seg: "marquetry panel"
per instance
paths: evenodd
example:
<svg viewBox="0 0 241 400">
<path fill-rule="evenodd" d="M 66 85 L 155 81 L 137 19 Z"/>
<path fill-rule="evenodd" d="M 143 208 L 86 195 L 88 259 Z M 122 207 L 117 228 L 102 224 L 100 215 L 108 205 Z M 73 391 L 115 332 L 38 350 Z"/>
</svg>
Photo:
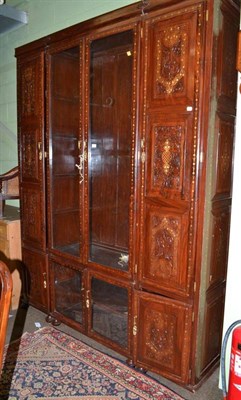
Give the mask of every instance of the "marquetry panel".
<svg viewBox="0 0 241 400">
<path fill-rule="evenodd" d="M 36 85 L 36 72 L 32 65 L 25 67 L 22 72 L 22 86 L 21 88 L 23 101 L 22 104 L 22 109 L 23 115 L 30 115 L 34 113 L 36 108 L 37 103 L 36 103 L 35 99 Z"/>
<path fill-rule="evenodd" d="M 22 214 L 24 218 L 22 222 L 22 240 L 24 244 L 31 243 L 31 246 L 37 249 L 45 249 L 46 245 L 45 243 L 46 237 L 45 233 L 44 218 L 43 195 L 39 190 L 39 187 L 33 188 L 25 187 L 22 192 L 21 203 L 21 208 Z"/>
<path fill-rule="evenodd" d="M 152 73 L 152 78 L 149 93 L 149 101 L 152 102 L 157 100 L 161 101 L 165 104 L 172 104 L 175 100 L 175 104 L 186 104 L 194 100 L 194 92 L 196 61 L 200 51 L 200 39 L 200 29 L 200 25 L 198 22 L 200 18 L 200 9 L 194 7 L 187 9 L 187 13 L 176 16 L 174 12 L 169 18 L 158 18 L 152 22 L 148 46 L 149 50 L 149 57 L 148 64 L 153 67 L 148 68 L 149 72 Z"/>
<path fill-rule="evenodd" d="M 227 262 L 228 254 L 229 234 L 230 224 L 230 207 L 214 209 L 212 213 L 212 226 L 211 247 L 211 255 L 209 277 L 209 285 L 213 285 L 221 282 L 225 279 L 226 275 Z"/>
<path fill-rule="evenodd" d="M 48 309 L 48 304 L 49 300 L 48 291 L 49 285 L 48 281 L 47 266 L 47 255 L 23 248 L 22 256 L 25 267 L 25 273 L 27 274 L 28 290 L 28 295 L 30 304 L 35 306 L 45 311 Z"/>
<path fill-rule="evenodd" d="M 214 196 L 226 195 L 230 195 L 232 182 L 232 157 L 233 151 L 234 129 L 234 122 L 235 122 L 233 117 L 226 116 L 222 114 L 218 114 L 216 118 L 216 141 L 215 145 L 216 149 L 216 182 L 214 190 Z"/>
<path fill-rule="evenodd" d="M 147 179 L 147 194 L 150 196 L 155 196 L 173 199 L 185 199 L 191 195 L 188 191 L 191 179 L 192 129 L 191 117 L 187 118 L 183 116 L 177 117 L 170 115 L 168 119 L 156 116 L 155 119 L 150 121 L 148 129 L 150 133 L 148 140 L 147 151 L 147 165 L 148 167 L 147 174 L 151 179 Z"/>
<path fill-rule="evenodd" d="M 151 365 L 153 369 L 158 369 L 159 373 L 164 376 L 171 378 L 178 382 L 186 382 L 188 378 L 188 367 L 190 347 L 191 312 L 191 308 L 184 303 L 176 301 L 159 296 L 138 292 L 135 293 L 138 309 L 138 328 L 137 360 L 143 365 Z"/>
<path fill-rule="evenodd" d="M 149 286 L 157 290 L 166 290 L 181 294 L 187 293 L 188 289 L 188 273 L 187 254 L 188 232 L 188 213 L 185 214 L 175 213 L 163 208 L 148 205 L 146 208 L 146 215 L 145 217 L 146 225 L 143 256 L 142 258 L 141 285 L 144 287 Z"/>
<path fill-rule="evenodd" d="M 38 129 L 32 129 L 34 130 L 22 132 L 22 180 L 29 180 L 37 182 L 40 178 L 40 172 L 41 164 L 39 159 L 39 154 L 42 150 L 42 144 L 39 140 L 39 133 Z M 41 153 L 40 158 L 44 156 Z M 40 146 L 40 149 L 37 147 Z"/>
<path fill-rule="evenodd" d="M 35 56 L 29 59 L 23 59 L 23 65 L 21 59 L 18 65 L 18 92 L 22 101 L 19 104 L 19 116 L 24 120 L 39 119 L 43 113 L 42 106 L 43 102 L 39 101 L 43 94 L 44 87 L 43 86 L 43 55 L 40 53 Z"/>
</svg>

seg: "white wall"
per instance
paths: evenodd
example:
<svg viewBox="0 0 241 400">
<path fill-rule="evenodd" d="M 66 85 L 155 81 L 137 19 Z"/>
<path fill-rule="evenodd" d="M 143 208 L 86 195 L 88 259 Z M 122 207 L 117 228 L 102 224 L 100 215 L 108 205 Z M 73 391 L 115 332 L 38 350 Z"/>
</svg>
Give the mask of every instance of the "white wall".
<svg viewBox="0 0 241 400">
<path fill-rule="evenodd" d="M 228 266 L 227 282 L 226 295 L 224 320 L 223 336 L 232 323 L 241 318 L 241 95 L 238 88 L 237 110 L 236 131 L 234 163 L 233 188 L 233 195 L 231 221 L 230 240 Z M 226 369 L 229 370 L 229 361 L 231 334 L 227 351 L 227 356 Z M 241 75 L 239 72 L 238 81 L 238 86 L 241 85 Z M 221 381 L 220 386 L 221 388 Z"/>
</svg>

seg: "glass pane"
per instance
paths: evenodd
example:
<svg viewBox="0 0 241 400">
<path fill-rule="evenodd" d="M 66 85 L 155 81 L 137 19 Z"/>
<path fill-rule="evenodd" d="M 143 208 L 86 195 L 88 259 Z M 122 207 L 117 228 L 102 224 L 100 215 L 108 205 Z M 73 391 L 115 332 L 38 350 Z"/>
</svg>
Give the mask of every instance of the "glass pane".
<svg viewBox="0 0 241 400">
<path fill-rule="evenodd" d="M 89 175 L 89 214 L 90 250 L 89 257 L 91 261 L 115 268 L 128 270 L 129 236 L 129 209 L 131 190 L 131 119 L 132 99 L 133 32 L 128 31 L 93 41 L 91 45 L 90 96 L 90 123 L 88 157 L 89 163 L 88 167 Z"/>
<path fill-rule="evenodd" d="M 72 270 L 68 268 L 61 266 L 57 264 L 54 264 L 54 278 L 55 300 L 55 310 L 67 317 L 79 323 L 82 323 L 82 298 L 81 294 L 82 282 L 82 274 L 78 271 Z"/>
<path fill-rule="evenodd" d="M 50 108 L 51 112 L 50 129 L 50 158 L 52 223 L 53 247 L 67 253 L 79 255 L 79 240 L 80 235 L 79 220 L 79 175 L 76 166 L 79 161 L 78 157 L 79 119 L 79 48 L 75 47 L 58 53 L 51 56 L 51 85 Z"/>
<path fill-rule="evenodd" d="M 103 336 L 111 340 L 121 346 L 126 348 L 128 344 L 128 292 L 126 288 L 121 287 L 93 278 L 92 281 L 92 329 Z"/>
</svg>

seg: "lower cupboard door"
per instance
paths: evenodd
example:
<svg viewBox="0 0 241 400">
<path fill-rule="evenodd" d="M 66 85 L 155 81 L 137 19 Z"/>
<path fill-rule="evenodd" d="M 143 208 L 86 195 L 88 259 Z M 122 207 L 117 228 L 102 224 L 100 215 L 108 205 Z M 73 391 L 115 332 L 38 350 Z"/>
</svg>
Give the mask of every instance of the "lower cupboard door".
<svg viewBox="0 0 241 400">
<path fill-rule="evenodd" d="M 27 285 L 27 293 L 30 304 L 44 311 L 48 311 L 49 307 L 49 298 L 48 267 L 48 263 L 47 259 L 46 254 L 42 253 L 38 251 L 22 248 L 23 273 L 24 273 Z"/>
<path fill-rule="evenodd" d="M 137 313 L 136 357 L 135 364 L 149 370 L 153 370 L 159 374 L 179 383 L 188 383 L 190 351 L 191 344 L 192 310 L 191 306 L 182 302 L 166 298 L 158 295 L 135 291 L 135 302 Z"/>
<path fill-rule="evenodd" d="M 120 285 L 117 281 L 105 280 L 98 276 L 91 276 L 91 334 L 101 336 L 103 340 L 110 344 L 111 347 L 115 348 L 124 353 L 129 352 L 129 331 L 128 326 L 131 298 L 130 290 L 129 286 L 124 284 Z"/>
<path fill-rule="evenodd" d="M 51 275 L 51 279 L 53 287 L 53 292 L 51 298 L 52 302 L 51 307 L 55 314 L 62 318 L 67 319 L 66 322 L 72 322 L 78 324 L 78 328 L 84 324 L 83 311 L 83 272 L 70 267 L 59 263 L 52 260 L 50 266 Z"/>
</svg>

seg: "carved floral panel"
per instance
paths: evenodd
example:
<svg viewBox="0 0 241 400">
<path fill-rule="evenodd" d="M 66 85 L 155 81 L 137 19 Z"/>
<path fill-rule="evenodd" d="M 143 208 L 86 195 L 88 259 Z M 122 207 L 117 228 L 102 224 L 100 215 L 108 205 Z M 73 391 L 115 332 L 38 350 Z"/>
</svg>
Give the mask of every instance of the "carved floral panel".
<svg viewBox="0 0 241 400">
<path fill-rule="evenodd" d="M 159 33 L 156 45 L 156 91 L 157 95 L 179 93 L 183 93 L 185 85 L 186 64 L 185 60 L 187 56 L 187 46 L 188 42 L 187 29 L 187 25 L 185 24 L 181 26 L 174 26 L 168 27 Z"/>
<path fill-rule="evenodd" d="M 169 217 L 162 217 L 158 215 L 153 214 L 150 221 L 151 227 L 150 226 L 151 234 L 151 243 L 149 263 L 149 271 L 151 275 L 156 277 L 173 278 L 177 276 L 177 264 L 178 248 L 180 237 L 180 220 L 176 218 Z"/>
<path fill-rule="evenodd" d="M 179 98 L 181 102 L 193 99 L 194 95 L 195 65 L 195 57 L 199 50 L 200 43 L 196 39 L 200 29 L 196 12 L 187 13 L 182 18 L 178 17 L 174 17 L 170 19 L 159 22 L 155 25 L 153 30 L 154 40 L 154 47 L 150 54 L 151 59 L 150 63 L 154 65 L 152 95 L 152 99 L 162 99 L 166 102 L 170 102 L 173 97 Z"/>
<path fill-rule="evenodd" d="M 160 314 L 160 312 L 153 310 L 149 310 L 145 322 L 148 328 L 146 331 L 146 347 L 145 349 L 148 354 L 148 356 L 154 360 L 158 361 L 162 366 L 174 369 L 175 363 L 175 337 L 177 326 L 177 320 L 175 316 L 171 314 L 165 313 Z"/>
<path fill-rule="evenodd" d="M 147 284 L 170 291 L 183 293 L 188 290 L 187 252 L 188 232 L 188 220 L 187 215 L 173 214 L 164 210 L 160 211 L 160 207 L 148 207 L 146 215 L 146 228 L 145 245 L 143 263 L 144 262 L 142 280 L 143 278 L 143 285 Z"/>
<path fill-rule="evenodd" d="M 143 363 L 157 368 L 167 377 L 173 377 L 184 382 L 188 377 L 188 371 L 187 369 L 189 361 L 190 344 L 191 308 L 184 303 L 153 294 L 141 293 L 136 293 L 138 303 L 139 315 L 139 323 L 138 327 L 139 331 L 138 350 L 137 358 Z"/>
</svg>

